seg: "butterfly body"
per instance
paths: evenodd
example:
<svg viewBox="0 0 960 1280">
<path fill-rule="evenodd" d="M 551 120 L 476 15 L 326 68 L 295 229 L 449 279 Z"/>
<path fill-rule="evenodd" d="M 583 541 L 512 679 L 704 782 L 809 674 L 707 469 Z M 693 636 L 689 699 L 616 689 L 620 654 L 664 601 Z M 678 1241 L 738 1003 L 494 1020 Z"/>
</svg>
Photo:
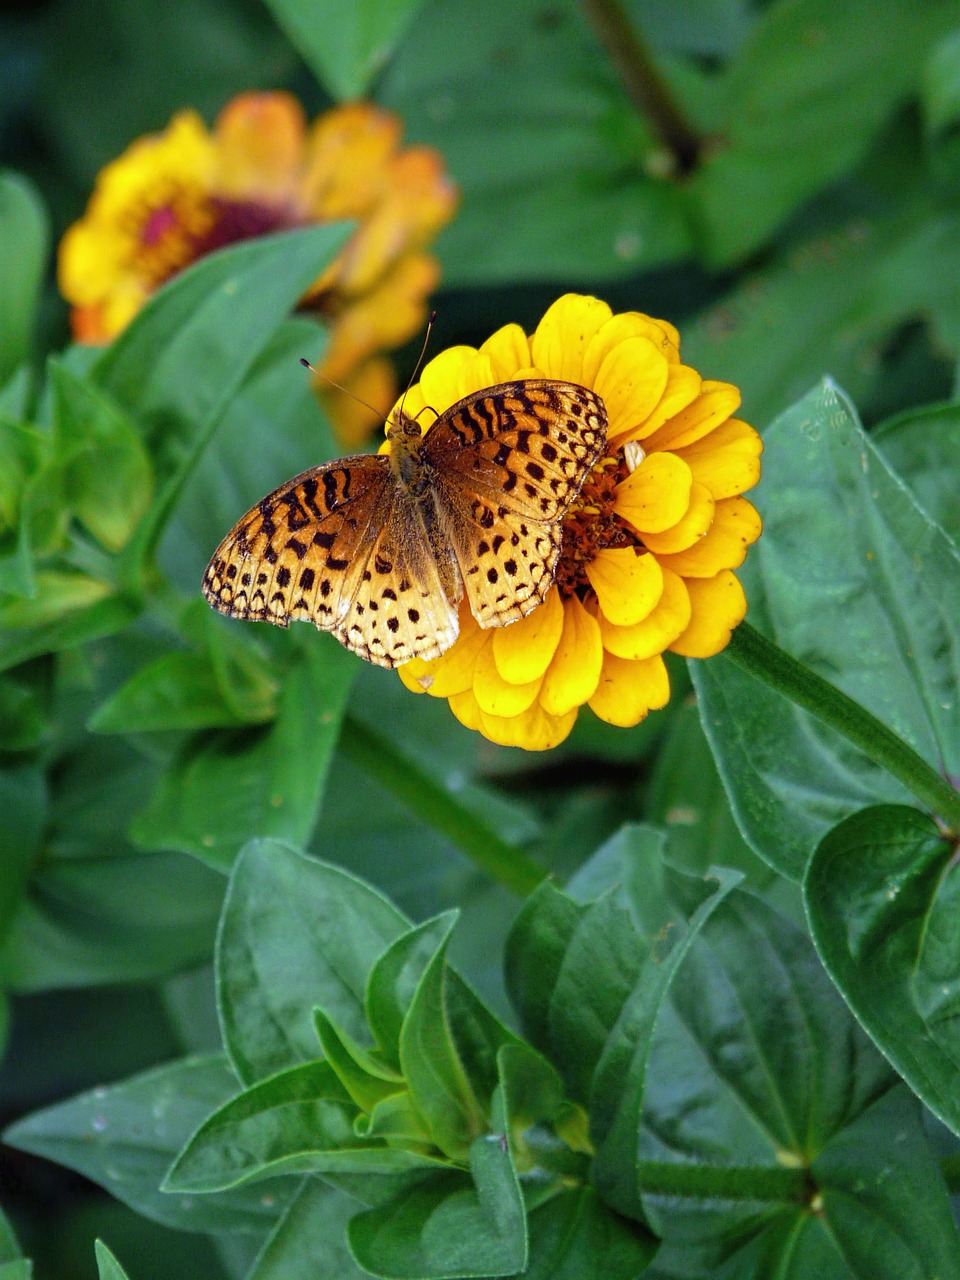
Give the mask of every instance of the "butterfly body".
<svg viewBox="0 0 960 1280">
<path fill-rule="evenodd" d="M 474 393 L 449 408 L 422 435 L 418 423 L 401 411 L 387 427 L 390 453 L 355 456 L 317 466 L 279 487 L 243 516 L 215 553 L 204 576 L 203 591 L 210 605 L 231 616 L 288 625 L 291 618 L 304 618 L 333 633 L 349 648 L 376 664 L 392 668 L 415 657 L 435 658 L 451 646 L 458 633 L 458 605 L 464 595 L 481 627 L 509 625 L 539 605 L 552 583 L 561 544 L 561 521 L 605 443 L 606 417 L 602 401 L 589 389 L 559 381 L 530 380 L 506 383 Z"/>
</svg>

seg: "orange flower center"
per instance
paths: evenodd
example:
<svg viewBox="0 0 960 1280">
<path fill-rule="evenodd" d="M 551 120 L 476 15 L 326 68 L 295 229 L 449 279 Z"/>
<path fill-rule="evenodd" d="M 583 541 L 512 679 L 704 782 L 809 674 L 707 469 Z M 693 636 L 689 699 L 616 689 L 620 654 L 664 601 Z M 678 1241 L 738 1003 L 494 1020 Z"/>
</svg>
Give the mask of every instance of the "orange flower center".
<svg viewBox="0 0 960 1280">
<path fill-rule="evenodd" d="M 601 550 L 634 546 L 640 552 L 646 550 L 642 541 L 614 510 L 616 486 L 628 475 L 628 467 L 621 449 L 615 457 L 604 457 L 592 468 L 577 498 L 564 518 L 561 550 L 555 581 L 563 598 L 576 594 L 582 599 L 590 588 L 586 572 L 587 567 Z"/>
</svg>

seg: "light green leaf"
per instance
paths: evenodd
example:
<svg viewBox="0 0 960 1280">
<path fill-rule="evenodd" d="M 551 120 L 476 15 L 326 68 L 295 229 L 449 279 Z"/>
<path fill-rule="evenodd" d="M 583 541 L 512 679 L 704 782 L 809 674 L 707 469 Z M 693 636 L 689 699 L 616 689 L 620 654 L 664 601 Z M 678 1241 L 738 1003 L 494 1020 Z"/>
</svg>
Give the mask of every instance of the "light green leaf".
<svg viewBox="0 0 960 1280">
<path fill-rule="evenodd" d="M 98 1240 L 95 1243 L 95 1252 L 98 1269 L 99 1280 L 129 1280 L 126 1273 L 114 1255 L 102 1241 Z"/>
<path fill-rule="evenodd" d="M 0 171 L 0 386 L 4 383 L 28 355 L 33 336 L 34 320 L 49 249 L 50 232 L 48 216 L 34 187 L 26 178 L 8 171 Z"/>
</svg>

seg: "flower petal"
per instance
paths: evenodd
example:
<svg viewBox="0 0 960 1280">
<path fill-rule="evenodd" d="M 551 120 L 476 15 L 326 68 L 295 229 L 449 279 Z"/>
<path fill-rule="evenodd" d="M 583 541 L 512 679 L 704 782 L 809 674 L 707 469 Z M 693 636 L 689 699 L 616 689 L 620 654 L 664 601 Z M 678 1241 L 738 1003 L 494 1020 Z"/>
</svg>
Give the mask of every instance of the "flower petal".
<svg viewBox="0 0 960 1280">
<path fill-rule="evenodd" d="M 667 383 L 658 403 L 644 421 L 616 436 L 608 435 L 608 440 L 616 446 L 629 439 L 641 440 L 651 436 L 664 422 L 678 414 L 694 402 L 701 393 L 702 380 L 696 370 L 684 365 L 671 363 L 668 367 Z"/>
<path fill-rule="evenodd" d="M 512 717 L 529 708 L 537 698 L 542 681 L 542 676 L 523 684 L 505 681 L 497 669 L 492 645 L 487 645 L 479 652 L 474 669 L 473 692 L 481 711 L 486 714 L 505 717 Z"/>
<path fill-rule="evenodd" d="M 482 714 L 471 689 L 448 697 L 448 704 L 456 719 L 467 728 L 483 733 Z"/>
<path fill-rule="evenodd" d="M 631 626 L 650 614 L 663 592 L 663 573 L 655 556 L 641 553 L 631 547 L 602 549 L 586 567 L 586 575 L 597 596 L 601 612 L 616 625 Z"/>
<path fill-rule="evenodd" d="M 602 325 L 586 346 L 583 361 L 583 378 L 587 385 L 593 385 L 604 360 L 611 351 L 627 338 L 644 337 L 653 343 L 671 364 L 679 361 L 679 352 L 676 340 L 676 331 L 668 332 L 661 322 L 637 312 L 615 314 Z"/>
<path fill-rule="evenodd" d="M 480 346 L 480 351 L 490 359 L 492 384 L 512 380 L 517 377 L 517 371 L 528 367 L 532 362 L 529 339 L 518 324 L 508 324 L 498 330 Z"/>
<path fill-rule="evenodd" d="M 638 467 L 617 486 L 615 493 L 615 511 L 641 533 L 661 532 L 674 526 L 685 516 L 690 506 L 693 477 L 688 465 L 670 453 L 654 453 L 645 457 Z"/>
<path fill-rule="evenodd" d="M 235 197 L 257 194 L 271 202 L 284 202 L 292 195 L 299 171 L 305 141 L 306 123 L 301 104 L 289 93 L 241 93 L 224 107 L 216 121 L 214 135 L 219 147 L 216 182 L 217 194 Z"/>
<path fill-rule="evenodd" d="M 622 658 L 634 660 L 650 658 L 665 651 L 685 630 L 690 623 L 692 609 L 689 593 L 683 579 L 668 570 L 663 570 L 664 588 L 662 596 L 647 618 L 631 627 L 617 627 L 601 615 L 599 623 L 603 646 L 608 652 Z"/>
<path fill-rule="evenodd" d="M 563 601 L 563 630 L 555 653 L 545 675 L 539 695 L 540 704 L 549 714 L 561 716 L 586 703 L 596 690 L 600 677 L 603 659 L 603 647 L 599 622 L 584 607 L 575 594 Z"/>
<path fill-rule="evenodd" d="M 603 323 L 610 319 L 612 312 L 607 304 L 594 297 L 574 294 L 566 294 L 553 303 L 541 320 L 531 340 L 532 362 L 545 370 L 548 377 L 580 384 L 584 382 L 584 352 L 590 341 Z"/>
<path fill-rule="evenodd" d="M 647 338 L 635 337 L 624 340 L 606 355 L 593 382 L 593 387 L 603 400 L 608 414 L 608 438 L 612 440 L 634 430 L 654 411 L 667 385 L 669 364 L 662 351 Z"/>
<path fill-rule="evenodd" d="M 480 732 L 490 740 L 500 745 L 521 747 L 527 750 L 548 750 L 562 743 L 572 730 L 577 717 L 577 710 L 573 710 L 564 716 L 553 716 L 546 712 L 537 702 L 527 710 L 516 717 L 496 717 L 480 712 Z"/>
<path fill-rule="evenodd" d="M 690 466 L 696 481 L 706 486 L 717 500 L 737 495 L 758 483 L 760 475 L 760 456 L 763 446 L 761 438 L 752 427 L 738 419 L 731 418 L 697 441 L 678 451 L 678 455 Z"/>
<path fill-rule="evenodd" d="M 760 535 L 762 524 L 756 509 L 745 498 L 734 497 L 716 502 L 714 519 L 708 532 L 693 545 L 675 554 L 660 555 L 661 565 L 686 578 L 707 578 L 715 576 L 720 570 L 736 568 L 743 563 L 748 548 Z"/>
<path fill-rule="evenodd" d="M 415 682 L 421 691 L 436 697 L 448 698 L 472 689 L 475 669 L 481 653 L 490 644 L 491 634 L 479 627 L 466 605 L 462 603 L 459 616 L 460 629 L 457 641 L 439 658 L 428 661 L 415 659 L 396 668 L 403 682 L 410 689 Z"/>
<path fill-rule="evenodd" d="M 693 443 L 706 435 L 735 412 L 741 402 L 740 392 L 735 386 L 721 382 L 703 381 L 701 392 L 697 400 L 667 421 L 654 433 L 647 438 L 647 447 L 651 450 L 667 449 L 675 450 Z"/>
<path fill-rule="evenodd" d="M 638 661 L 629 661 L 606 652 L 598 689 L 588 704 L 600 719 L 617 726 L 630 727 L 644 719 L 649 710 L 664 707 L 668 701 L 670 692 L 669 680 L 665 665 L 660 656 Z"/>
<path fill-rule="evenodd" d="M 550 590 L 541 604 L 517 622 L 493 630 L 492 650 L 498 672 L 503 679 L 516 684 L 522 684 L 542 677 L 553 657 L 561 636 L 564 622 L 564 610 L 558 590 Z"/>
<path fill-rule="evenodd" d="M 705 537 L 715 521 L 716 505 L 707 487 L 693 483 L 691 488 L 689 508 L 683 518 L 675 525 L 659 533 L 648 532 L 644 533 L 644 543 L 658 558 L 685 550 L 700 543 Z"/>
<path fill-rule="evenodd" d="M 461 399 L 473 392 L 492 385 L 493 378 L 489 357 L 466 344 L 446 349 L 426 365 L 422 371 L 419 386 L 425 404 L 440 414 Z"/>
<path fill-rule="evenodd" d="M 386 166 L 401 141 L 402 126 L 398 116 L 365 102 L 356 102 L 334 108 L 318 117 L 308 134 L 302 192 L 302 197 L 306 210 L 316 218 L 333 220 L 365 215 L 381 194 Z"/>
<path fill-rule="evenodd" d="M 739 580 L 728 570 L 724 570 L 712 578 L 688 580 L 687 584 L 692 606 L 691 623 L 670 646 L 672 652 L 691 658 L 708 658 L 720 652 L 728 643 L 733 629 L 744 619 L 747 607 L 746 598 Z"/>
</svg>

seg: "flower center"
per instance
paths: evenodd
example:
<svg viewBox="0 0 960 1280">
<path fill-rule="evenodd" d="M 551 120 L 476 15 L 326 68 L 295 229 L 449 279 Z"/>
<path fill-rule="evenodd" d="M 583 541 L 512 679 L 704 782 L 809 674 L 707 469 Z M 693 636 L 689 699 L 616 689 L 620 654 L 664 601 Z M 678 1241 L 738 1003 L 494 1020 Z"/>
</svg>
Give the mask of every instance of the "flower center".
<svg viewBox="0 0 960 1280">
<path fill-rule="evenodd" d="M 639 551 L 646 551 L 641 539 L 614 510 L 616 486 L 630 473 L 622 449 L 613 457 L 604 457 L 592 468 L 577 498 L 564 518 L 561 550 L 555 582 L 563 598 L 576 594 L 582 599 L 590 588 L 586 572 L 587 567 L 601 550 L 634 546 Z"/>
</svg>

